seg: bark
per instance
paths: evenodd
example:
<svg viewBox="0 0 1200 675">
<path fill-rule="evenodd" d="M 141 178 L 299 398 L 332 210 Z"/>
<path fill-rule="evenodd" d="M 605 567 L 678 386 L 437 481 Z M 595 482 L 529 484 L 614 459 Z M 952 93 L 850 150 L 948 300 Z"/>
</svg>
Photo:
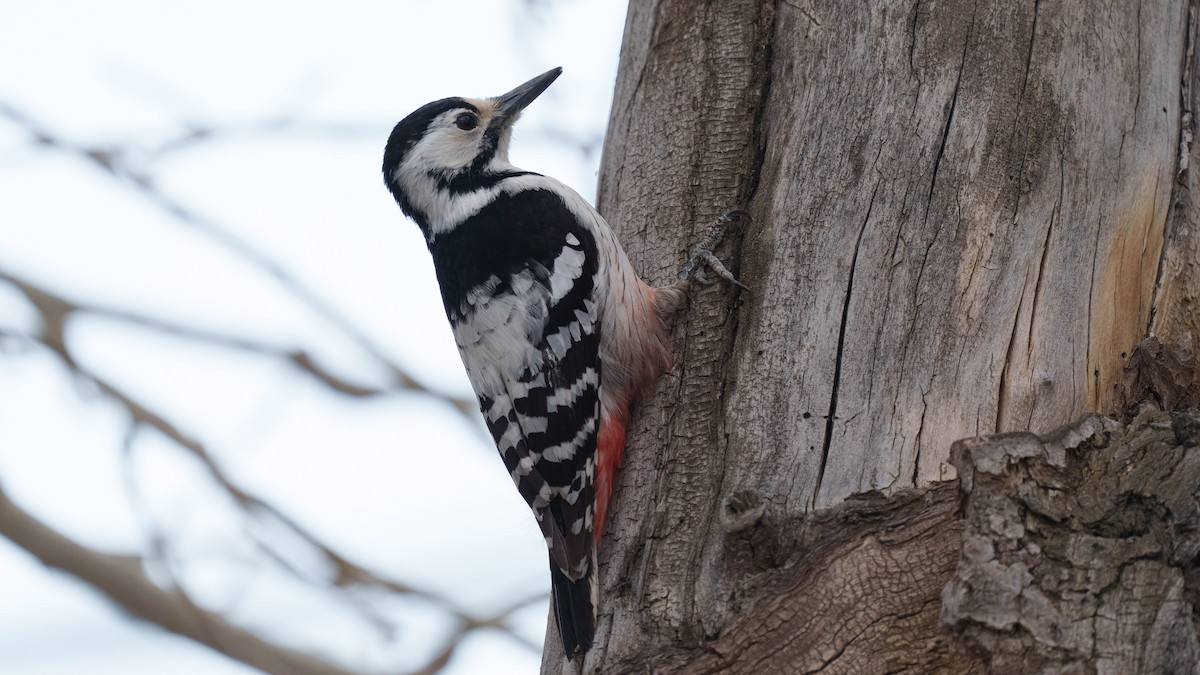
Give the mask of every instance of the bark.
<svg viewBox="0 0 1200 675">
<path fill-rule="evenodd" d="M 1200 502 L 1196 494 L 1200 481 L 1200 411 L 1194 408 L 1171 415 L 1147 405 L 1126 427 L 1111 419 L 1093 415 L 1041 438 L 1028 433 L 1014 433 L 956 443 L 952 451 L 965 508 L 961 560 L 943 595 L 943 621 L 997 672 L 1200 673 L 1200 647 L 1194 609 L 1200 606 Z"/>
<path fill-rule="evenodd" d="M 1003 670 L 997 649 L 952 621 L 940 629 L 941 588 L 963 573 L 964 524 L 951 507 L 956 469 L 949 451 L 955 440 L 1012 431 L 1046 434 L 1088 412 L 1135 405 L 1136 381 L 1115 395 L 1131 350 L 1152 330 L 1163 334 L 1187 364 L 1200 290 L 1196 149 L 1191 142 L 1195 91 L 1195 0 L 1015 2 L 879 0 L 868 3 L 632 0 L 601 176 L 599 205 L 647 280 L 667 283 L 714 216 L 732 206 L 747 206 L 755 218 L 717 252 L 753 292 L 718 285 L 698 291 L 675 325 L 677 368 L 638 404 L 614 512 L 602 544 L 603 617 L 586 672 L 830 672 Z M 1113 618 L 1127 644 L 1150 638 L 1134 615 Z M 550 631 L 542 672 L 567 672 Z M 1173 596 L 1173 585 L 1146 586 L 1142 607 Z"/>
</svg>

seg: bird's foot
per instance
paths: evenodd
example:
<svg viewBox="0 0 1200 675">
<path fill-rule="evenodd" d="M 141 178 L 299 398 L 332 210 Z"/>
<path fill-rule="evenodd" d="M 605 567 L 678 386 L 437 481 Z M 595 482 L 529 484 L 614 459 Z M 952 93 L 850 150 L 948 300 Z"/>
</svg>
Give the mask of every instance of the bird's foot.
<svg viewBox="0 0 1200 675">
<path fill-rule="evenodd" d="M 679 280 L 684 281 L 694 280 L 706 285 L 713 283 L 705 274 L 705 266 L 727 282 L 748 291 L 749 287 L 738 280 L 713 253 L 713 249 L 719 244 L 728 226 L 741 218 L 750 219 L 750 214 L 742 209 L 733 209 L 726 212 L 715 221 L 708 234 L 693 250 L 690 258 L 679 274 Z"/>
</svg>

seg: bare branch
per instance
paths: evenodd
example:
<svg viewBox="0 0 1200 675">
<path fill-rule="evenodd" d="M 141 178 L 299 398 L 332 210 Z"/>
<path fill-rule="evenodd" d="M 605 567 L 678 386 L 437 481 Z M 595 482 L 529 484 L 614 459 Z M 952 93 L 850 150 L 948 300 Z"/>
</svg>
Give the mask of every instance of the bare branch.
<svg viewBox="0 0 1200 675">
<path fill-rule="evenodd" d="M 377 574 L 348 560 L 325 544 L 300 524 L 267 502 L 236 485 L 210 455 L 203 442 L 184 431 L 112 383 L 89 371 L 77 362 L 65 344 L 65 320 L 74 312 L 88 309 L 0 271 L 0 279 L 14 284 L 31 302 L 42 318 L 43 327 L 40 334 L 32 338 L 58 357 L 62 364 L 75 375 L 94 383 L 100 392 L 128 411 L 134 425 L 154 429 L 200 460 L 215 483 L 249 514 L 275 522 L 317 551 L 336 572 L 331 584 L 336 588 L 372 587 L 419 598 L 451 614 L 460 624 L 463 633 L 480 628 L 492 628 L 507 634 L 520 643 L 536 649 L 529 641 L 512 631 L 504 620 L 508 613 L 525 605 L 529 600 L 523 601 L 504 613 L 483 619 L 472 616 L 436 594 Z M 204 335 L 216 342 L 268 353 L 274 349 L 248 342 L 216 336 L 147 319 L 148 324 L 179 334 Z M 299 577 L 303 576 L 265 542 L 258 540 L 260 548 L 284 569 Z M 296 362 L 298 366 L 320 378 L 313 363 Z M 112 312 L 109 316 L 120 317 L 122 313 Z"/>
<path fill-rule="evenodd" d="M 305 675 L 351 675 L 351 671 L 310 655 L 268 642 L 248 631 L 230 623 L 220 616 L 197 606 L 182 592 L 169 592 L 153 584 L 141 570 L 136 558 L 105 554 L 78 544 L 40 521 L 17 505 L 0 488 L 0 534 L 35 556 L 46 566 L 63 571 L 83 581 L 132 614 L 266 672 Z"/>
<path fill-rule="evenodd" d="M 477 408 L 476 402 L 433 391 L 408 376 L 397 377 L 388 386 L 372 387 L 354 383 L 324 368 L 309 354 L 302 350 L 291 350 L 239 337 L 168 322 L 158 318 L 139 314 L 120 309 L 80 303 L 66 299 L 44 288 L 0 270 L 0 280 L 13 284 L 28 298 L 42 316 L 46 329 L 44 337 L 55 338 L 59 341 L 50 346 L 61 355 L 74 362 L 62 341 L 65 333 L 65 320 L 70 313 L 80 312 L 124 322 L 166 334 L 231 349 L 284 360 L 336 392 L 353 397 L 369 397 L 402 392 L 423 394 L 442 400 L 461 413 L 473 415 Z"/>
<path fill-rule="evenodd" d="M 279 133 L 308 133 L 329 136 L 359 136 L 366 130 L 362 125 L 319 125 L 284 116 L 245 125 L 224 127 L 192 125 L 180 136 L 148 150 L 75 143 L 6 103 L 0 101 L 0 118 L 7 118 L 26 131 L 36 145 L 74 155 L 125 186 L 173 218 L 211 238 L 235 256 L 275 280 L 299 302 L 353 342 L 383 370 L 383 384 L 366 385 L 352 381 L 324 367 L 308 351 L 190 326 L 131 311 L 72 300 L 0 269 L 0 282 L 9 282 L 31 302 L 42 323 L 36 335 L 19 335 L 51 352 L 71 375 L 92 383 L 99 392 L 130 414 L 126 448 L 138 429 L 152 429 L 200 460 L 211 478 L 253 522 L 278 526 L 315 551 L 333 571 L 332 577 L 304 571 L 252 527 L 247 530 L 258 552 L 282 571 L 348 600 L 356 597 L 347 590 L 367 588 L 417 598 L 449 614 L 458 624 L 418 673 L 436 673 L 447 664 L 462 641 L 472 632 L 492 628 L 536 652 L 541 647 L 516 632 L 510 624 L 512 614 L 530 603 L 545 601 L 544 593 L 521 601 L 493 615 L 475 616 L 435 593 L 384 577 L 343 557 L 291 517 L 234 483 L 200 440 L 119 386 L 92 372 L 76 360 L 65 339 L 69 317 L 83 315 L 103 317 L 171 336 L 283 361 L 331 390 L 356 399 L 412 392 L 444 401 L 474 421 L 476 402 L 430 390 L 403 371 L 340 311 L 264 251 L 236 235 L 233 230 L 159 189 L 149 169 L 155 159 L 220 137 L 233 138 Z M 24 512 L 0 491 L 0 533 L 45 563 L 82 579 L 134 614 L 268 672 L 306 673 L 348 673 L 339 666 L 266 641 L 195 604 L 179 587 L 165 588 L 150 581 L 141 565 L 149 560 L 166 562 L 170 554 L 166 535 L 154 529 L 147 559 L 103 554 L 72 541 Z M 367 603 L 361 603 L 364 614 L 371 613 Z"/>
</svg>

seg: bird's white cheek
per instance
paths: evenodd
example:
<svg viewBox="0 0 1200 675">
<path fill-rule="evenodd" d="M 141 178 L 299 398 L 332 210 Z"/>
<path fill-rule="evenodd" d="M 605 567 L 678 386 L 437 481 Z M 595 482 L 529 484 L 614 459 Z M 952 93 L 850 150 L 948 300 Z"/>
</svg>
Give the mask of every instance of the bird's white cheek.
<svg viewBox="0 0 1200 675">
<path fill-rule="evenodd" d="M 438 134 L 429 138 L 418 147 L 422 157 L 429 165 L 442 169 L 455 170 L 464 168 L 472 163 L 479 150 L 480 136 L 476 134 L 448 134 Z"/>
</svg>

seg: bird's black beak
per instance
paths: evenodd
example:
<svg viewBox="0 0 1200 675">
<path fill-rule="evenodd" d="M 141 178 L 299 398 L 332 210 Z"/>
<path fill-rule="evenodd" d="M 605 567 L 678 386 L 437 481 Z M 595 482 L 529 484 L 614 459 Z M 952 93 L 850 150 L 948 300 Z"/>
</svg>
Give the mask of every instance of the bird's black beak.
<svg viewBox="0 0 1200 675">
<path fill-rule="evenodd" d="M 498 105 L 497 114 L 507 120 L 512 120 L 526 107 L 550 86 L 553 81 L 561 74 L 563 68 L 557 67 L 524 83 L 507 93 L 497 97 Z"/>
</svg>

